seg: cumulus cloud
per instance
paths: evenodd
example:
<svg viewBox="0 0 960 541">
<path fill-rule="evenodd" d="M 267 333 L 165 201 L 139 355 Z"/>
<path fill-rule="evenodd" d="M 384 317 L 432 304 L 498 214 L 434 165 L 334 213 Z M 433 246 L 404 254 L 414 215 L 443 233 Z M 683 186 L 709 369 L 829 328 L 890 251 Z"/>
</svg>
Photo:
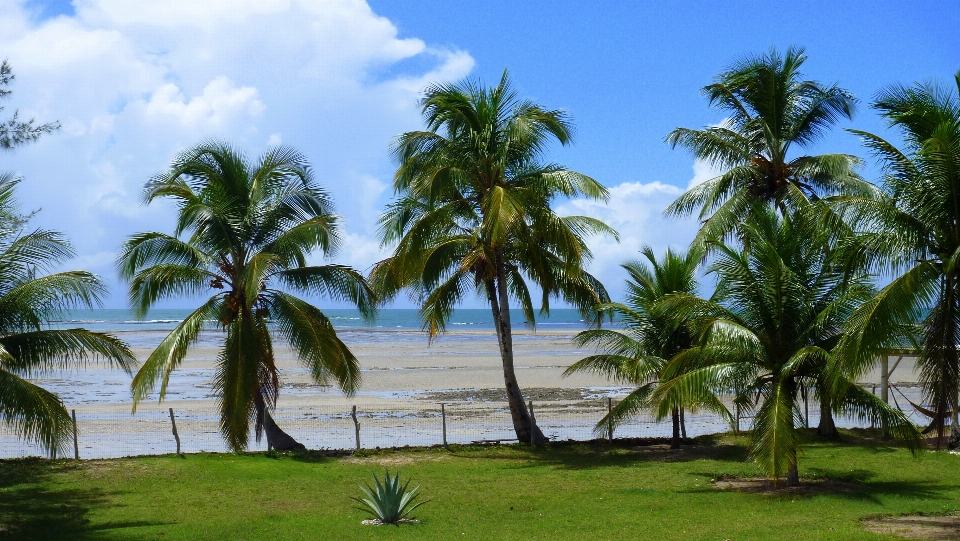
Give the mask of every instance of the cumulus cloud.
<svg viewBox="0 0 960 541">
<path fill-rule="evenodd" d="M 588 200 L 572 200 L 557 208 L 560 215 L 583 215 L 600 219 L 619 232 L 619 242 L 608 236 L 597 236 L 589 239 L 588 245 L 593 254 L 593 260 L 587 270 L 600 279 L 610 292 L 614 299 L 622 298 L 623 284 L 627 276 L 619 265 L 638 258 L 640 249 L 645 245 L 650 245 L 658 256 L 668 248 L 686 250 L 699 228 L 699 222 L 694 218 L 682 218 L 664 217 L 663 210 L 685 191 L 681 188 L 657 181 L 647 182 L 626 182 L 610 187 L 610 200 L 606 203 Z M 707 164 L 698 161 L 694 163 L 689 187 L 717 175 Z"/>
<path fill-rule="evenodd" d="M 318 182 L 331 193 L 343 218 L 345 243 L 338 260 L 364 270 L 384 255 L 375 238 L 376 218 L 391 194 L 388 188 L 393 168 L 387 150 L 395 135 L 421 126 L 416 101 L 426 84 L 460 79 L 472 71 L 473 59 L 467 52 L 433 47 L 417 37 L 399 37 L 396 27 L 361 0 L 236 0 L 228 2 L 109 0 L 74 0 L 75 14 L 40 21 L 25 0 L 0 0 L 0 50 L 17 74 L 11 108 L 42 121 L 60 120 L 62 130 L 4 157 L 3 169 L 22 174 L 21 196 L 27 209 L 43 208 L 36 225 L 63 231 L 73 237 L 81 262 L 113 283 L 109 306 L 123 306 L 122 286 L 115 281 L 111 260 L 124 237 L 140 230 L 171 231 L 174 209 L 162 204 L 140 205 L 143 182 L 166 167 L 177 153 L 209 137 L 229 141 L 253 157 L 271 146 L 284 143 L 302 151 L 313 164 Z M 402 63 L 419 56 L 427 62 Z"/>
<path fill-rule="evenodd" d="M 123 286 L 116 280 L 112 262 L 124 237 L 139 231 L 172 231 L 174 209 L 162 203 L 141 205 L 143 183 L 166 167 L 178 152 L 210 137 L 228 141 L 254 157 L 272 145 L 287 144 L 303 152 L 312 163 L 317 181 L 333 196 L 344 227 L 337 261 L 365 270 L 389 253 L 376 240 L 376 220 L 391 195 L 390 184 L 394 167 L 387 151 L 396 134 L 421 127 L 417 100 L 426 85 L 460 79 L 470 73 L 475 62 L 468 52 L 437 47 L 413 36 L 399 36 L 396 27 L 361 0 L 236 0 L 229 2 L 110 0 L 74 0 L 76 14 L 39 21 L 24 0 L 0 0 L 0 51 L 17 73 L 11 107 L 42 122 L 60 120 L 62 130 L 4 156 L 3 170 L 17 171 L 25 178 L 20 190 L 25 210 L 41 209 L 35 225 L 64 231 L 72 237 L 80 257 L 68 266 L 94 271 L 110 281 L 113 294 L 107 306 L 124 306 Z M 595 258 L 590 268 L 618 297 L 625 276 L 619 264 L 636 257 L 641 246 L 649 243 L 659 254 L 669 246 L 685 249 L 698 227 L 697 220 L 664 219 L 661 211 L 684 190 L 668 183 L 635 181 L 612 186 L 610 203 L 575 200 L 560 205 L 560 214 L 584 214 L 602 219 L 620 232 L 620 242 L 600 237 L 589 240 Z M 718 174 L 707 163 L 695 162 L 688 188 Z"/>
</svg>

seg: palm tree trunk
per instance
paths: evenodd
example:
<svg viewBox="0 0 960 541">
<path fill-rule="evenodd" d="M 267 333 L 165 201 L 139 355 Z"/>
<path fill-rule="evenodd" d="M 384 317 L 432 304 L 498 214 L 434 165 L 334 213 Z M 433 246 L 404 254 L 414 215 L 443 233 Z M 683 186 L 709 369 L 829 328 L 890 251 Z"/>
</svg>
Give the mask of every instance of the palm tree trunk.
<svg viewBox="0 0 960 541">
<path fill-rule="evenodd" d="M 685 415 L 684 408 L 680 406 L 679 411 L 679 421 L 682 440 L 687 440 L 687 433 L 685 425 Z"/>
<path fill-rule="evenodd" d="M 787 486 L 799 486 L 799 481 L 797 447 L 792 444 L 788 451 L 788 466 L 786 478 L 786 482 Z M 796 399 L 796 387 L 795 382 L 791 380 L 790 393 L 794 400 Z M 791 415 L 789 423 L 789 427 L 791 431 L 797 430 L 793 416 Z M 832 416 L 830 419 L 832 425 Z M 827 395 L 827 393 L 822 394 Z"/>
<path fill-rule="evenodd" d="M 266 434 L 267 440 L 268 448 L 280 451 L 305 450 L 305 446 L 297 441 L 278 426 L 275 422 L 270 414 L 262 395 L 258 392 L 255 401 L 255 405 L 257 417 L 256 429 L 257 433 L 257 441 L 260 441 L 261 433 L 261 429 Z"/>
<path fill-rule="evenodd" d="M 817 434 L 822 437 L 834 439 L 840 437 L 836 427 L 832 411 L 832 403 L 831 398 L 824 388 L 825 386 L 821 384 L 818 390 L 818 394 L 820 401 L 820 420 L 817 429 Z"/>
<path fill-rule="evenodd" d="M 673 427 L 670 449 L 679 449 L 681 446 L 681 438 L 680 417 L 679 408 L 674 408 L 672 411 L 672 423 Z"/>
<path fill-rule="evenodd" d="M 960 417 L 958 404 L 960 404 L 960 397 L 955 393 L 952 405 L 951 422 L 950 435 L 947 446 L 949 450 L 955 450 L 960 449 L 960 430 L 958 426 L 958 417 Z"/>
<path fill-rule="evenodd" d="M 498 339 L 502 361 L 505 385 L 507 397 L 515 432 L 519 441 L 538 443 L 548 441 L 539 428 L 533 423 L 517 381 L 514 366 L 511 324 L 509 310 L 509 301 L 506 283 L 504 277 L 502 258 L 498 251 L 496 265 L 496 276 L 495 285 L 492 280 L 486 283 Z M 534 435 L 531 441 L 531 429 Z"/>
<path fill-rule="evenodd" d="M 797 464 L 796 449 L 792 450 L 792 462 L 789 464 L 786 479 L 786 486 L 797 486 L 800 484 Z"/>
</svg>

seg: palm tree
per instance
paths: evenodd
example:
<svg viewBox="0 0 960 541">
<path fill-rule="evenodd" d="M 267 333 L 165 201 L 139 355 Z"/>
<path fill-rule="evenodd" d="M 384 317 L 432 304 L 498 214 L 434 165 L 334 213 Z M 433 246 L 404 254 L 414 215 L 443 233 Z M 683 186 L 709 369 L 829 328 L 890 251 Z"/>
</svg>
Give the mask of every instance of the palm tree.
<svg viewBox="0 0 960 541">
<path fill-rule="evenodd" d="M 541 289 L 541 313 L 548 313 L 551 296 L 571 302 L 588 317 L 595 318 L 594 307 L 610 299 L 601 284 L 581 268 L 591 257 L 583 237 L 591 233 L 614 233 L 602 222 L 586 217 L 560 217 L 549 207 L 555 198 L 581 195 L 605 200 L 609 192 L 592 178 L 541 160 L 552 139 L 566 145 L 571 141 L 571 127 L 565 114 L 517 99 L 505 70 L 498 85 L 485 89 L 469 81 L 427 88 L 421 107 L 428 130 L 405 133 L 398 138 L 392 151 L 399 164 L 393 185 L 400 199 L 389 206 L 380 222 L 383 244 L 397 243 L 393 256 L 375 265 L 370 278 L 379 294 L 387 300 L 406 288 L 421 305 L 420 315 L 431 339 L 442 333 L 453 310 L 472 290 L 487 301 L 491 309 L 501 354 L 507 395 L 516 434 L 521 441 L 544 440 L 526 408 L 514 371 L 510 302 L 517 302 L 530 326 L 537 320 L 527 280 Z"/>
<path fill-rule="evenodd" d="M 656 310 L 667 295 L 676 294 L 696 295 L 698 286 L 696 277 L 702 254 L 696 251 L 683 254 L 668 250 L 662 261 L 658 261 L 651 248 L 647 246 L 640 250 L 650 265 L 635 260 L 622 265 L 629 275 L 626 285 L 626 303 L 607 303 L 599 308 L 620 316 L 624 329 L 589 329 L 578 334 L 574 340 L 578 347 L 593 345 L 600 353 L 586 357 L 572 365 L 564 372 L 564 376 L 579 372 L 593 372 L 624 383 L 634 384 L 638 387 L 617 404 L 596 426 L 597 431 L 623 423 L 650 406 L 650 395 L 659 383 L 661 371 L 671 358 L 695 345 L 689 322 L 672 313 Z M 673 425 L 671 448 L 679 448 L 681 440 L 681 407 L 675 407 L 670 411 Z"/>
<path fill-rule="evenodd" d="M 830 127 L 841 119 L 853 117 L 856 100 L 850 93 L 836 86 L 827 86 L 805 79 L 799 70 L 806 59 L 803 49 L 790 47 L 783 57 L 775 49 L 765 55 L 743 59 L 718 76 L 714 83 L 702 88 L 711 105 L 718 107 L 727 116 L 720 125 L 702 129 L 676 128 L 665 139 L 673 147 L 679 146 L 689 149 L 697 159 L 705 160 L 724 170 L 722 174 L 691 188 L 665 210 L 667 215 L 686 216 L 699 207 L 699 217 L 705 221 L 695 242 L 703 243 L 712 238 L 721 238 L 735 231 L 739 224 L 747 220 L 756 200 L 774 205 L 783 212 L 807 206 L 810 201 L 834 193 L 869 193 L 872 188 L 853 171 L 861 160 L 847 154 L 797 155 L 794 147 L 805 149 L 816 143 Z"/>
<path fill-rule="evenodd" d="M 362 274 L 342 265 L 308 265 L 307 257 L 315 249 L 330 257 L 339 243 L 337 221 L 329 196 L 316 185 L 304 157 L 290 148 L 272 148 L 255 163 L 223 143 L 206 142 L 177 156 L 168 171 L 158 174 L 145 185 L 145 203 L 167 197 L 177 202 L 178 218 L 173 235 L 155 232 L 135 234 L 127 240 L 118 259 L 118 271 L 129 283 L 129 300 L 140 318 L 158 301 L 173 297 L 200 295 L 214 290 L 210 298 L 181 322 L 150 355 L 132 381 L 135 406 L 160 384 L 160 400 L 164 398 L 168 380 L 210 319 L 225 332 L 213 384 L 220 405 L 220 430 L 231 449 L 242 450 L 248 445 L 249 420 L 255 419 L 258 442 L 265 428 L 269 446 L 280 450 L 300 446 L 275 425 L 269 412 L 276 404 L 279 391 L 279 372 L 274 359 L 272 333 L 287 340 L 318 384 L 334 379 L 345 393 L 353 393 L 360 383 L 358 360 L 338 337 L 329 319 L 316 307 L 281 288 L 305 294 L 318 294 L 355 304 L 365 316 L 371 317 L 375 306 Z"/>
<path fill-rule="evenodd" d="M 39 229 L 24 233 L 29 216 L 20 215 L 14 196 L 18 179 L 6 174 L 0 174 L 0 418 L 25 438 L 35 442 L 55 457 L 65 450 L 73 432 L 70 416 L 60 399 L 54 394 L 24 379 L 55 370 L 65 369 L 100 358 L 130 374 L 138 361 L 125 343 L 110 335 L 79 328 L 59 330 L 46 327 L 49 322 L 60 319 L 68 309 L 93 308 L 99 305 L 106 288 L 100 279 L 86 271 L 69 271 L 43 275 L 43 271 L 57 267 L 74 254 L 70 244 L 60 233 Z"/>
<path fill-rule="evenodd" d="M 897 129 L 904 142 L 903 151 L 875 134 L 851 129 L 884 164 L 883 193 L 876 197 L 848 197 L 839 202 L 840 208 L 854 213 L 856 226 L 868 229 L 858 240 L 856 248 L 867 264 L 902 274 L 881 290 L 878 295 L 854 314 L 848 340 L 844 341 L 844 353 L 857 361 L 854 375 L 870 366 L 883 348 L 900 347 L 915 334 L 920 335 L 920 352 L 917 362 L 926 398 L 936 413 L 930 428 L 937 430 L 939 447 L 944 434 L 945 419 L 960 408 L 960 359 L 957 348 L 960 343 L 960 98 L 960 76 L 955 75 L 956 93 L 934 84 L 894 85 L 882 91 L 872 105 Z M 919 333 L 914 325 L 922 321 Z"/>
<path fill-rule="evenodd" d="M 753 421 L 750 454 L 768 474 L 778 479 L 785 475 L 788 484 L 798 484 L 797 452 L 802 440 L 798 427 L 803 420 L 799 389 L 818 384 L 817 393 L 830 393 L 834 410 L 888 425 L 892 434 L 919 446 L 919 435 L 903 414 L 845 378 L 832 351 L 841 337 L 847 317 L 874 293 L 867 274 L 850 275 L 826 239 L 820 223 L 799 212 L 783 217 L 768 206 L 756 202 L 751 222 L 741 225 L 740 232 L 748 249 L 739 249 L 713 241 L 717 257 L 708 270 L 719 278 L 714 299 L 708 301 L 687 295 L 672 295 L 660 307 L 697 320 L 701 329 L 699 345 L 674 357 L 661 373 L 661 382 L 653 397 L 659 404 L 661 416 L 679 404 L 708 408 L 730 416 L 714 396 L 729 389 L 741 389 L 759 404 Z"/>
</svg>

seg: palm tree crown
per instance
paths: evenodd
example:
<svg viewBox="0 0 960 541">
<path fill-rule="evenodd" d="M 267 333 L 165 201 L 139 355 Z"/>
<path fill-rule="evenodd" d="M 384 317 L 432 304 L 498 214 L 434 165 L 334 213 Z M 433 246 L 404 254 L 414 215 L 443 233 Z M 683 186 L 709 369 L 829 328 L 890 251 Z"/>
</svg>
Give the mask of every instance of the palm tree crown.
<svg viewBox="0 0 960 541">
<path fill-rule="evenodd" d="M 751 455 L 775 479 L 786 474 L 789 484 L 798 483 L 797 450 L 801 441 L 798 428 L 802 420 L 799 398 L 800 386 L 817 386 L 817 393 L 830 393 L 835 410 L 886 423 L 894 434 L 915 444 L 919 441 L 911 423 L 898 410 L 894 410 L 868 392 L 844 378 L 832 351 L 842 335 L 845 319 L 874 293 L 866 274 L 850 276 L 829 245 L 813 212 L 780 217 L 773 208 L 756 202 L 752 221 L 741 226 L 744 250 L 714 242 L 717 257 L 708 270 L 719 277 L 714 299 L 709 301 L 677 294 L 665 301 L 663 307 L 700 320 L 700 344 L 673 358 L 660 377 L 670 380 L 660 385 L 655 394 L 663 414 L 679 403 L 695 404 L 729 415 L 715 395 L 733 388 L 759 405 L 753 423 Z"/>
<path fill-rule="evenodd" d="M 74 254 L 70 245 L 60 233 L 40 229 L 24 232 L 29 217 L 19 214 L 14 196 L 17 179 L 9 175 L 0 175 L 0 418 L 24 437 L 37 443 L 55 456 L 65 450 L 73 431 L 70 417 L 61 400 L 54 394 L 24 379 L 92 360 L 103 359 L 128 373 L 137 365 L 136 358 L 125 343 L 110 335 L 81 329 L 51 329 L 44 326 L 51 321 L 62 319 L 66 311 L 75 308 L 92 308 L 98 306 L 107 289 L 100 279 L 86 271 L 68 271 L 42 275 L 43 271 L 56 267 Z"/>
<path fill-rule="evenodd" d="M 765 55 L 742 60 L 717 77 L 716 82 L 701 89 L 712 105 L 716 106 L 727 115 L 722 125 L 701 129 L 677 128 L 665 138 L 670 145 L 688 148 L 699 159 L 705 160 L 724 170 L 722 174 L 690 189 L 673 203 L 666 212 L 673 215 L 687 215 L 700 206 L 700 218 L 707 220 L 698 238 L 703 240 L 728 234 L 736 229 L 753 208 L 751 202 L 758 200 L 774 204 L 785 210 L 804 206 L 812 199 L 835 193 L 862 193 L 871 189 L 853 170 L 861 160 L 846 154 L 794 155 L 794 147 L 806 148 L 817 142 L 830 127 L 841 119 L 852 117 L 856 101 L 850 93 L 836 86 L 824 86 L 804 78 L 799 69 L 807 58 L 800 48 L 791 48 L 782 56 L 774 50 Z"/>
<path fill-rule="evenodd" d="M 177 202 L 178 216 L 173 235 L 152 232 L 133 235 L 126 243 L 118 260 L 120 275 L 129 281 L 130 302 L 140 316 L 161 299 L 202 294 L 214 290 L 213 295 L 170 333 L 149 357 L 132 382 L 135 403 L 148 396 L 160 379 L 160 399 L 164 396 L 168 379 L 210 319 L 226 332 L 213 384 L 221 407 L 221 431 L 232 449 L 245 449 L 250 418 L 255 418 L 258 438 L 264 425 L 272 446 L 284 445 L 270 440 L 274 426 L 267 410 L 275 406 L 279 390 L 279 372 L 274 359 L 271 330 L 287 340 L 320 384 L 332 377 L 347 394 L 357 390 L 360 377 L 357 359 L 337 337 L 331 323 L 317 307 L 279 288 L 353 302 L 365 316 L 373 316 L 373 299 L 360 273 L 341 265 L 309 265 L 308 254 L 319 249 L 325 256 L 334 253 L 338 240 L 337 221 L 328 195 L 316 186 L 304 157 L 289 148 L 274 148 L 253 163 L 223 143 L 209 142 L 178 155 L 169 170 L 154 177 L 145 187 L 145 202 L 167 197 Z"/>
<path fill-rule="evenodd" d="M 662 261 L 658 261 L 651 248 L 647 246 L 641 251 L 647 262 L 632 261 L 622 265 L 629 275 L 626 285 L 626 302 L 602 304 L 599 309 L 617 314 L 623 325 L 622 329 L 589 329 L 578 334 L 574 339 L 578 347 L 593 345 L 600 353 L 586 357 L 568 368 L 563 375 L 579 372 L 593 372 L 624 383 L 634 384 L 639 387 L 623 398 L 597 425 L 596 430 L 600 431 L 609 426 L 616 426 L 651 406 L 649 396 L 660 381 L 660 372 L 674 356 L 694 346 L 694 336 L 690 327 L 691 322 L 675 312 L 659 310 L 658 306 L 667 296 L 675 294 L 696 295 L 698 287 L 697 276 L 702 253 L 694 250 L 684 254 L 668 250 Z M 674 429 L 674 447 L 679 447 L 680 429 L 680 416 L 679 407 L 672 410 Z"/>
<path fill-rule="evenodd" d="M 371 279 L 386 299 L 407 287 L 421 306 L 421 316 L 432 337 L 443 331 L 453 308 L 473 290 L 490 303 L 503 358 L 507 389 L 518 437 L 526 441 L 531 424 L 513 374 L 509 302 L 517 302 L 531 325 L 537 320 L 527 280 L 542 290 L 540 310 L 547 313 L 551 297 L 561 297 L 594 318 L 594 306 L 608 299 L 602 285 L 581 269 L 591 256 L 584 240 L 586 234 L 612 232 L 603 222 L 585 217 L 559 217 L 550 206 L 556 198 L 582 195 L 593 198 L 607 198 L 607 191 L 594 179 L 543 160 L 549 142 L 570 143 L 571 129 L 566 114 L 517 99 L 505 71 L 498 85 L 486 89 L 471 82 L 428 87 L 421 105 L 428 130 L 405 133 L 398 138 L 393 151 L 399 165 L 393 186 L 401 198 L 389 206 L 381 221 L 383 243 L 398 243 L 393 256 L 375 266 Z"/>
<path fill-rule="evenodd" d="M 898 130 L 904 141 L 903 151 L 875 134 L 851 129 L 884 164 L 883 193 L 873 197 L 848 197 L 838 202 L 839 206 L 853 215 L 855 225 L 866 230 L 857 240 L 857 251 L 867 265 L 903 272 L 855 315 L 845 347 L 846 354 L 858 360 L 857 371 L 864 371 L 884 348 L 898 347 L 922 333 L 918 364 L 927 399 L 937 413 L 932 425 L 938 429 L 938 440 L 943 437 L 944 420 L 950 411 L 960 409 L 960 358 L 957 348 L 960 343 L 960 76 L 955 76 L 956 89 L 948 89 L 933 84 L 897 85 L 883 90 L 872 105 Z"/>
</svg>

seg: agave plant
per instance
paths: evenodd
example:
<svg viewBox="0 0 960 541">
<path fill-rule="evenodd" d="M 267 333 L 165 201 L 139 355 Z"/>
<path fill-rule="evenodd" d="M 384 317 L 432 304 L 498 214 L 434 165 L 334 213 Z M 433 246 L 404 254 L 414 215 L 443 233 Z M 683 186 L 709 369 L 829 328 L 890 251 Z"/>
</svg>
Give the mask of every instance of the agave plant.
<svg viewBox="0 0 960 541">
<path fill-rule="evenodd" d="M 418 486 L 412 489 L 408 489 L 410 480 L 401 486 L 399 471 L 392 478 L 386 470 L 383 482 L 374 474 L 376 489 L 368 485 L 359 487 L 367 497 L 363 498 L 351 498 L 364 506 L 357 508 L 373 515 L 377 524 L 397 524 L 401 522 L 413 522 L 413 519 L 408 517 L 412 511 L 428 501 L 413 503 L 417 496 Z"/>
</svg>

